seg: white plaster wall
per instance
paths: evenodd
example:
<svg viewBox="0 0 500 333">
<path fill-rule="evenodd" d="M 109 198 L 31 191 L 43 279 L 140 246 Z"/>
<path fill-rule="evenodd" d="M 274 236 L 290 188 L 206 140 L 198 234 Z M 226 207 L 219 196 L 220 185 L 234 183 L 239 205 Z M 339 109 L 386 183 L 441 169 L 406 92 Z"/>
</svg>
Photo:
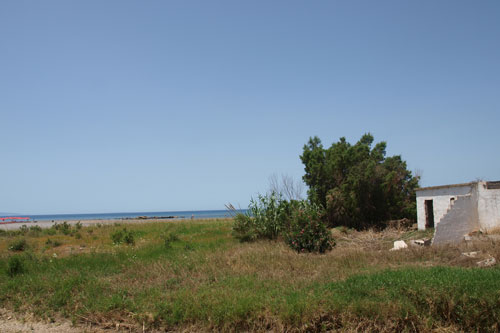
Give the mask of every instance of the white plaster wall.
<svg viewBox="0 0 500 333">
<path fill-rule="evenodd" d="M 434 222 L 436 226 L 444 215 L 446 214 L 450 206 L 450 198 L 456 198 L 459 196 L 471 194 L 473 185 L 465 185 L 463 186 L 457 186 L 434 189 L 420 190 L 416 190 L 417 204 L 417 222 L 419 230 L 424 230 L 426 221 L 425 210 L 425 200 L 433 200 Z"/>
<path fill-rule="evenodd" d="M 457 243 L 463 240 L 465 235 L 469 234 L 472 231 L 479 229 L 477 207 L 477 203 L 475 195 L 464 195 L 462 196 L 458 196 L 448 213 L 441 219 L 439 224 L 435 227 L 435 233 L 432 242 L 433 245 L 449 243 Z"/>
<path fill-rule="evenodd" d="M 486 231 L 491 231 L 489 230 L 500 228 L 500 189 L 487 189 L 485 181 L 478 184 L 478 208 L 479 222 L 481 230 Z"/>
</svg>

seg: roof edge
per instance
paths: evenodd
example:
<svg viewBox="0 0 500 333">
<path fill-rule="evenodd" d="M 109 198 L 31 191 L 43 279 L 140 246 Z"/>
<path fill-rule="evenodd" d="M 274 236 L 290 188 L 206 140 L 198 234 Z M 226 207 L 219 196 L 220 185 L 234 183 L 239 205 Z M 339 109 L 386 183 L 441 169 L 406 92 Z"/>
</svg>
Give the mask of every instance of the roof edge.
<svg viewBox="0 0 500 333">
<path fill-rule="evenodd" d="M 474 185 L 478 183 L 477 181 L 473 181 L 475 182 L 462 183 L 458 184 L 442 185 L 426 187 L 418 188 L 415 190 L 418 191 L 431 190 L 456 187 L 470 186 Z"/>
</svg>

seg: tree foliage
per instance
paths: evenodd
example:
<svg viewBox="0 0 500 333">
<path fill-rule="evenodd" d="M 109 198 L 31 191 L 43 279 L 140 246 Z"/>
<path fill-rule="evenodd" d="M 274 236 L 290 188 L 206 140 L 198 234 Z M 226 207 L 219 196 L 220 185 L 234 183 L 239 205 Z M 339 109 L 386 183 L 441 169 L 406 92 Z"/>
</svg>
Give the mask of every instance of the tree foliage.
<svg viewBox="0 0 500 333">
<path fill-rule="evenodd" d="M 331 226 L 342 225 L 359 229 L 372 226 L 379 227 L 387 220 L 416 217 L 415 190 L 418 186 L 419 178 L 413 176 L 399 155 L 386 157 L 386 142 L 379 142 L 372 147 L 374 139 L 371 134 L 364 134 L 356 144 L 352 145 L 343 137 L 326 150 L 318 137 L 310 138 L 308 143 L 303 147 L 303 153 L 300 157 L 305 167 L 304 182 L 309 186 L 308 197 L 311 202 L 323 206 L 326 211 L 328 221 Z"/>
</svg>

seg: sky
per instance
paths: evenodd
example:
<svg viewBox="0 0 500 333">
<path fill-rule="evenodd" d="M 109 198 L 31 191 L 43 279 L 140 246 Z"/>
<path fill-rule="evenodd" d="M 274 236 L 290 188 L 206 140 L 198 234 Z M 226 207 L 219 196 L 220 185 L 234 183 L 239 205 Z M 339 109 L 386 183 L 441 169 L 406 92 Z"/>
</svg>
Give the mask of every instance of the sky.
<svg viewBox="0 0 500 333">
<path fill-rule="evenodd" d="M 368 131 L 379 141 L 387 141 L 387 155 L 401 155 L 409 169 L 422 175 L 421 186 L 467 182 L 478 179 L 500 180 L 500 2 L 448 0 L 398 1 L 217 1 L 112 1 L 36 1 L 8 0 L 0 2 L 0 212 L 31 214 L 127 212 L 222 209 L 227 202 L 245 209 L 251 197 L 267 191 L 271 174 L 285 174 L 300 180 L 305 171 L 299 157 L 310 136 L 318 136 L 327 147 L 343 136 L 352 144 Z"/>
</svg>

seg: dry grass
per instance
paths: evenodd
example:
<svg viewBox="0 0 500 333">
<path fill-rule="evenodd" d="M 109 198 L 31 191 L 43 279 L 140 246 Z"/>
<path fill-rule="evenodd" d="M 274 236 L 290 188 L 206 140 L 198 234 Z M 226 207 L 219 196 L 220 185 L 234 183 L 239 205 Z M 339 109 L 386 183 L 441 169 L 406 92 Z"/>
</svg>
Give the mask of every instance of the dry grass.
<svg viewBox="0 0 500 333">
<path fill-rule="evenodd" d="M 125 226 L 85 227 L 80 230 L 81 238 L 70 235 L 25 235 L 30 248 L 26 256 L 27 273 L 10 279 L 0 275 L 0 303 L 3 307 L 18 311 L 34 313 L 41 318 L 69 317 L 76 323 L 116 328 L 117 323 L 124 330 L 141 331 L 143 326 L 149 330 L 224 331 L 242 330 L 261 331 L 316 331 L 320 330 L 361 331 L 420 331 L 435 330 L 444 332 L 465 329 L 452 319 L 436 319 L 430 314 L 412 314 L 412 309 L 420 306 L 410 289 L 408 299 L 387 293 L 389 289 L 369 286 L 385 285 L 384 279 L 397 279 L 387 284 L 412 289 L 401 282 L 434 267 L 475 268 L 478 260 L 489 255 L 500 259 L 500 242 L 485 236 L 459 246 L 413 247 L 398 251 L 389 251 L 395 240 L 407 240 L 428 237 L 429 233 L 389 229 L 379 232 L 332 229 L 337 246 L 326 254 L 298 254 L 280 241 L 261 241 L 253 243 L 240 243 L 231 237 L 231 221 L 190 221 L 126 225 L 127 230 L 134 232 L 136 242 L 134 246 L 113 244 L 109 235 Z M 0 269 L 4 270 L 12 253 L 6 250 L 12 237 L 4 234 L 0 239 Z M 164 247 L 165 235 L 175 233 L 178 238 L 169 248 Z M 424 285 L 417 288 L 437 288 L 434 292 L 441 297 L 448 297 L 442 286 Z M 428 274 L 454 278 L 456 271 L 442 272 L 438 270 Z M 480 251 L 479 258 L 469 258 L 461 254 L 469 251 Z M 52 247 L 46 245 L 47 239 L 57 240 L 64 245 Z M 357 283 L 357 279 L 371 281 L 366 285 Z M 395 277 L 384 272 L 403 272 Z"/>
</svg>

